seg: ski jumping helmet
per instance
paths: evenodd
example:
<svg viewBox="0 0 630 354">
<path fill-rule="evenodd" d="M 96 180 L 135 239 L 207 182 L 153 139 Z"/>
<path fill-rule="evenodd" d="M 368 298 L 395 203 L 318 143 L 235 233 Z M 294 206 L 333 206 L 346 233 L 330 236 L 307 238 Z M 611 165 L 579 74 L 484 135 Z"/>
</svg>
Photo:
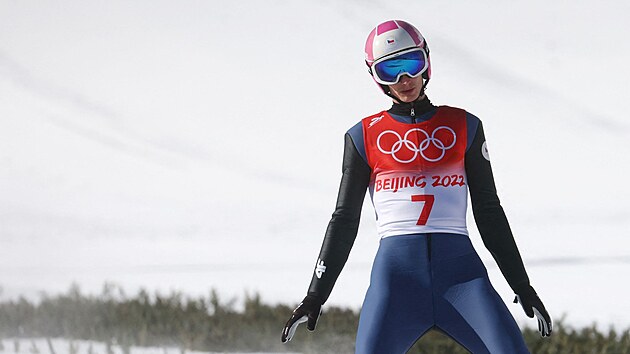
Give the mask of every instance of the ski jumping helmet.
<svg viewBox="0 0 630 354">
<path fill-rule="evenodd" d="M 422 67 L 417 68 L 417 72 L 412 73 L 402 72 L 395 76 L 396 83 L 402 75 L 406 74 L 415 77 L 420 74 L 425 81 L 420 95 L 422 95 L 431 76 L 431 69 L 428 46 L 424 38 L 417 28 L 405 21 L 399 20 L 389 20 L 378 24 L 369 34 L 365 46 L 365 60 L 370 74 L 386 95 L 392 97 L 388 85 L 395 82 L 387 82 L 379 78 L 379 74 L 374 66 L 385 60 L 395 58 L 410 53 L 421 54 L 424 61 Z"/>
</svg>

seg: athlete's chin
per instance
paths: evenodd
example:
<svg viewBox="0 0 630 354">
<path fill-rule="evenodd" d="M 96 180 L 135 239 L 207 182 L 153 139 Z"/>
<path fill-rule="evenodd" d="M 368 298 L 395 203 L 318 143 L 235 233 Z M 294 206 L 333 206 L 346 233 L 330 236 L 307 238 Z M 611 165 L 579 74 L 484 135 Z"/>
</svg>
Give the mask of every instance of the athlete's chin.
<svg viewBox="0 0 630 354">
<path fill-rule="evenodd" d="M 398 92 L 398 96 L 403 102 L 408 103 L 414 101 L 419 95 L 419 90 L 416 88 L 415 88 L 408 90 Z"/>
</svg>

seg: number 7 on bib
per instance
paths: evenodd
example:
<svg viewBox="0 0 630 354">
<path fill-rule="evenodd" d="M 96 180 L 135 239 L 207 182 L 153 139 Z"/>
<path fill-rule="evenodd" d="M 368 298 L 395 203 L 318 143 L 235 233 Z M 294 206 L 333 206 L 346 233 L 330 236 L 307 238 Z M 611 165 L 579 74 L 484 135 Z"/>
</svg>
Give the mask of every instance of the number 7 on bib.
<svg viewBox="0 0 630 354">
<path fill-rule="evenodd" d="M 424 202 L 419 218 L 416 225 L 426 225 L 434 203 L 435 199 L 434 195 L 411 195 L 411 202 Z"/>
</svg>

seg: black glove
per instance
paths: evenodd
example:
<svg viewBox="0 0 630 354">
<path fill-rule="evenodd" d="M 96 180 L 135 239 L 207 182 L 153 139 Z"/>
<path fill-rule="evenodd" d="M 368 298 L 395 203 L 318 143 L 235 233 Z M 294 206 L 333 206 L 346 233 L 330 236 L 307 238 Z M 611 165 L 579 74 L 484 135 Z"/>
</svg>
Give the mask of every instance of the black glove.
<svg viewBox="0 0 630 354">
<path fill-rule="evenodd" d="M 317 320 L 321 313 L 322 303 L 318 297 L 310 295 L 307 295 L 304 299 L 293 312 L 290 318 L 287 322 L 282 332 L 281 340 L 284 343 L 291 340 L 297 328 L 300 323 L 308 322 L 306 327 L 310 331 L 314 331 L 316 326 Z"/>
<path fill-rule="evenodd" d="M 529 284 L 527 286 L 517 291 L 514 301 L 514 303 L 520 303 L 528 317 L 532 318 L 536 315 L 538 322 L 538 328 L 542 337 L 549 337 L 552 331 L 552 321 L 542 302 L 533 288 Z"/>
</svg>

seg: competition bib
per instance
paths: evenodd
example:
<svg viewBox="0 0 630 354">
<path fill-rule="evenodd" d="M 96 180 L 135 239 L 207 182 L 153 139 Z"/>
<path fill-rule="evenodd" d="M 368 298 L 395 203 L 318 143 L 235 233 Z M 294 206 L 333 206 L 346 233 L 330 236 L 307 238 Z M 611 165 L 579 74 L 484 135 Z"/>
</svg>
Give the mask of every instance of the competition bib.
<svg viewBox="0 0 630 354">
<path fill-rule="evenodd" d="M 368 163 L 372 169 L 370 185 L 370 193 L 376 214 L 377 230 L 380 237 L 386 237 L 405 234 L 443 232 L 468 235 L 466 224 L 467 190 L 464 160 L 467 143 L 466 112 L 460 109 L 445 106 L 441 106 L 433 117 L 427 121 L 414 124 L 399 123 L 385 111 L 362 120 L 365 146 Z"/>
</svg>

